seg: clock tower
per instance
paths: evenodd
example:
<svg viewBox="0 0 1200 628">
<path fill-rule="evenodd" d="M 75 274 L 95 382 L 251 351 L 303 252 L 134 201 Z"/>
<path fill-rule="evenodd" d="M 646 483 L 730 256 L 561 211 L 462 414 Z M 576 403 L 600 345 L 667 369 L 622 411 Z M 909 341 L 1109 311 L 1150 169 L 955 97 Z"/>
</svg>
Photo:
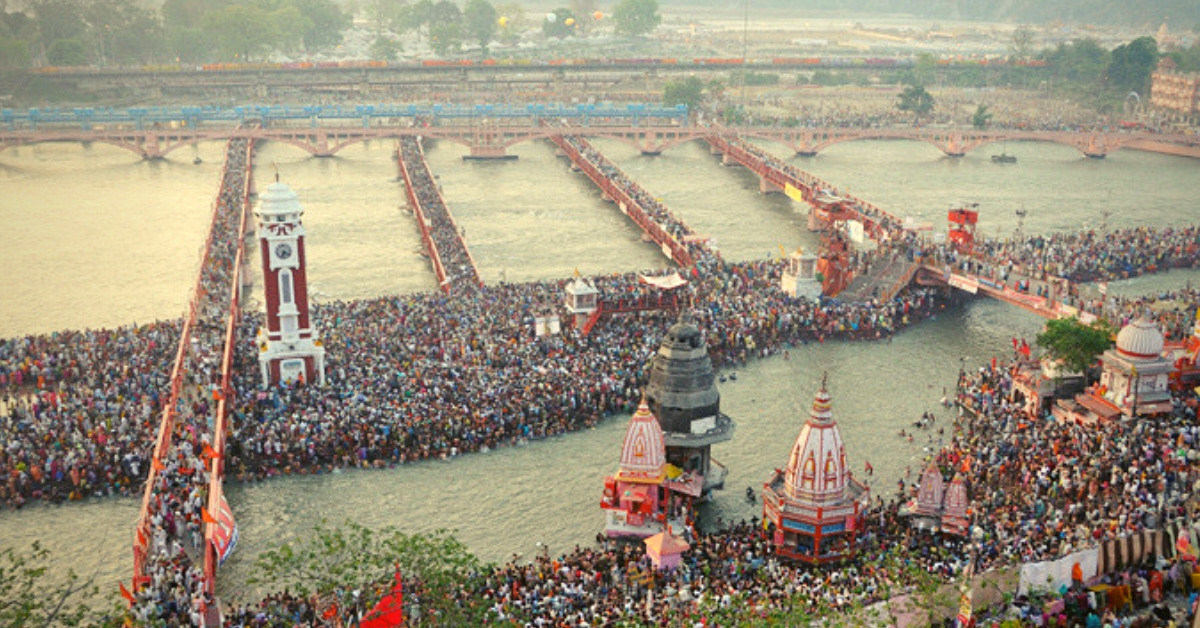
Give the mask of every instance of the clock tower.
<svg viewBox="0 0 1200 628">
<path fill-rule="evenodd" d="M 303 212 L 296 193 L 277 179 L 261 194 L 255 213 L 262 265 L 266 324 L 259 329 L 257 338 L 262 385 L 266 387 L 279 383 L 324 383 L 324 349 L 314 333 L 309 311 L 305 263 L 304 229 L 301 220 Z"/>
</svg>

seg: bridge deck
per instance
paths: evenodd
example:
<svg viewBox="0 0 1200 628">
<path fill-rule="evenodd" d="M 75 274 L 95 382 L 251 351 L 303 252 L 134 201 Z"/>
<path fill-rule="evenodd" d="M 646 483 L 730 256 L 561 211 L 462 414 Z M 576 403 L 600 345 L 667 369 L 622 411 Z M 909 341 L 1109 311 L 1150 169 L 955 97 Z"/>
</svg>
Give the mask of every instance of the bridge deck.
<svg viewBox="0 0 1200 628">
<path fill-rule="evenodd" d="M 453 290 L 473 290 L 483 284 L 474 260 L 445 202 L 440 189 L 429 170 L 420 141 L 415 135 L 402 138 L 397 153 L 398 168 L 405 183 L 408 202 L 417 220 L 422 236 L 422 241 L 440 286 L 446 292 Z"/>
<path fill-rule="evenodd" d="M 695 264 L 695 254 L 706 248 L 702 243 L 687 241 L 688 236 L 694 236 L 695 232 L 675 216 L 661 203 L 630 179 L 617 167 L 581 137 L 562 135 L 555 135 L 550 138 L 566 155 L 575 167 L 584 173 L 603 193 L 607 199 L 611 200 L 657 244 L 665 255 L 681 267 L 688 268 Z"/>
<path fill-rule="evenodd" d="M 170 390 L 164 405 L 135 535 L 133 592 L 137 600 L 161 600 L 172 593 L 154 588 L 161 583 L 172 583 L 177 570 L 194 568 L 202 571 L 201 586 L 210 595 L 215 592 L 215 573 L 218 560 L 214 539 L 218 532 L 214 517 L 203 514 L 217 511 L 215 504 L 222 502 L 225 411 L 225 401 L 231 393 L 230 381 L 238 318 L 239 273 L 244 253 L 242 235 L 247 213 L 252 141 L 241 139 L 229 141 L 220 189 L 215 203 L 210 231 L 170 379 Z M 208 365 L 219 359 L 222 363 L 221 384 L 214 387 Z M 194 548 L 189 538 L 190 526 L 203 532 L 203 546 Z M 191 608 L 191 592 L 175 602 L 182 608 Z M 203 609 L 203 615 L 213 615 L 212 609 Z"/>
</svg>

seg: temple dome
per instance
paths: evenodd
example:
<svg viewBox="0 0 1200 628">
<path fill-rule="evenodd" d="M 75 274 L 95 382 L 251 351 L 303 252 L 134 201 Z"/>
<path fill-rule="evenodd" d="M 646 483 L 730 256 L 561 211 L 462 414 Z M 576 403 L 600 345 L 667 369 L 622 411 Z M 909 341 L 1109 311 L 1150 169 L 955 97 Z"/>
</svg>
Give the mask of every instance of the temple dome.
<svg viewBox="0 0 1200 628">
<path fill-rule="evenodd" d="M 277 181 L 270 184 L 263 193 L 259 194 L 259 205 L 257 211 L 260 215 L 273 216 L 289 214 L 303 214 L 297 193 L 286 184 Z"/>
<path fill-rule="evenodd" d="M 816 504 L 836 503 L 845 499 L 850 476 L 843 441 L 831 411 L 831 398 L 823 383 L 815 398 L 810 415 L 793 446 L 785 476 L 785 490 L 788 497 L 807 501 Z"/>
<path fill-rule="evenodd" d="M 1164 336 L 1156 324 L 1144 317 L 1143 317 L 1122 328 L 1117 337 L 1116 346 L 1118 353 L 1125 357 L 1144 359 L 1159 358 L 1164 346 Z"/>
<path fill-rule="evenodd" d="M 618 480 L 626 481 L 659 482 L 665 477 L 666 465 L 665 445 L 661 428 L 644 399 L 631 419 L 623 442 Z"/>
</svg>

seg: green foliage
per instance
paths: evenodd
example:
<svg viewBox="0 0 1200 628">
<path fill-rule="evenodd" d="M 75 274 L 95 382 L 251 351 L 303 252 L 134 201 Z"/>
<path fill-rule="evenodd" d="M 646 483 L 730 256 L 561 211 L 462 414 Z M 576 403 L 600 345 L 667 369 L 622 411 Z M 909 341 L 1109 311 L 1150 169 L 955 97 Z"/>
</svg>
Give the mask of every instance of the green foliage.
<svg viewBox="0 0 1200 628">
<path fill-rule="evenodd" d="M 1190 48 L 1184 50 L 1170 53 L 1177 66 L 1177 69 L 1182 72 L 1200 72 L 1200 39 L 1197 39 Z"/>
<path fill-rule="evenodd" d="M 391 526 L 376 531 L 350 521 L 334 528 L 323 522 L 310 533 L 295 541 L 282 544 L 263 553 L 258 557 L 250 584 L 259 585 L 271 590 L 289 589 L 297 595 L 325 600 L 342 599 L 337 609 L 345 626 L 356 613 L 370 610 L 389 590 L 397 567 L 404 578 L 406 601 L 419 600 L 422 616 L 429 619 L 431 625 L 461 626 L 480 625 L 486 609 L 455 603 L 464 582 L 478 572 L 480 565 L 463 544 L 446 531 L 408 535 Z M 285 621 L 291 618 L 279 617 L 274 620 Z M 359 590 L 360 596 L 350 595 Z"/>
<path fill-rule="evenodd" d="M 396 59 L 402 50 L 400 42 L 384 35 L 379 35 L 372 43 L 370 47 L 370 54 L 372 59 L 392 61 Z"/>
<path fill-rule="evenodd" d="M 1074 317 L 1048 321 L 1044 330 L 1036 338 L 1036 344 L 1043 348 L 1048 356 L 1061 361 L 1068 371 L 1083 373 L 1096 362 L 1097 356 L 1109 348 L 1113 331 L 1110 325 L 1102 320 L 1089 325 L 1083 323 Z"/>
<path fill-rule="evenodd" d="M 661 22 L 661 16 L 658 12 L 658 5 L 657 0 L 621 0 L 614 8 L 612 17 L 615 23 L 616 34 L 636 37 L 645 35 L 653 31 Z"/>
<path fill-rule="evenodd" d="M 980 103 L 972 117 L 972 124 L 974 128 L 982 130 L 987 128 L 993 116 L 986 105 Z"/>
<path fill-rule="evenodd" d="M 681 104 L 686 105 L 690 111 L 696 111 L 702 101 L 704 89 L 704 82 L 696 76 L 689 76 L 682 80 L 671 80 L 664 85 L 663 96 L 663 104 L 670 106 Z"/>
<path fill-rule="evenodd" d="M 1143 95 L 1148 94 L 1149 81 L 1152 73 L 1159 60 L 1159 54 L 1156 41 L 1153 37 L 1140 37 L 1127 44 L 1120 45 L 1111 52 L 1111 60 L 1106 71 L 1106 78 L 1109 86 L 1123 93 L 1136 92 Z"/>
<path fill-rule="evenodd" d="M 28 67 L 31 63 L 31 58 L 29 52 L 27 42 L 9 37 L 0 37 L 0 70 L 5 69 L 16 69 Z"/>
<path fill-rule="evenodd" d="M 35 542 L 27 553 L 8 548 L 0 551 L 0 625 L 9 628 L 47 628 L 51 626 L 64 626 L 99 625 L 106 621 L 86 604 L 79 601 L 81 597 L 98 595 L 99 591 L 92 579 L 82 579 L 69 569 L 64 578 L 61 574 L 51 574 L 49 570 L 49 552 Z"/>
<path fill-rule="evenodd" d="M 1036 35 L 1032 28 L 1025 26 L 1021 26 L 1015 30 L 1012 36 L 1010 44 L 1010 55 L 1015 60 L 1027 60 L 1033 55 Z"/>
<path fill-rule="evenodd" d="M 429 18 L 429 39 L 431 47 L 437 55 L 445 55 L 459 52 L 462 46 L 464 25 L 463 16 L 457 5 L 447 0 L 443 0 L 433 5 Z"/>
<path fill-rule="evenodd" d="M 526 14 L 522 5 L 512 2 L 497 5 L 498 20 L 503 19 L 504 23 L 499 25 L 496 40 L 509 45 L 514 44 L 519 40 L 521 32 L 525 27 Z"/>
<path fill-rule="evenodd" d="M 463 13 L 465 28 L 469 38 L 477 42 L 485 54 L 496 33 L 498 16 L 496 8 L 487 0 L 468 0 Z"/>
<path fill-rule="evenodd" d="M 54 41 L 46 52 L 47 61 L 50 65 L 61 66 L 78 66 L 87 65 L 88 61 L 86 50 L 82 42 L 77 39 L 60 39 Z"/>
<path fill-rule="evenodd" d="M 913 113 L 915 122 L 919 122 L 922 117 L 932 112 L 935 106 L 935 101 L 932 95 L 921 85 L 907 86 L 898 97 L 897 107 L 899 110 Z"/>
<path fill-rule="evenodd" d="M 351 16 L 343 12 L 340 6 L 332 0 L 287 0 L 276 10 L 294 7 L 303 18 L 300 34 L 305 49 L 311 51 L 326 47 L 334 46 L 341 43 L 343 31 L 351 25 Z"/>
<path fill-rule="evenodd" d="M 231 61 L 250 61 L 273 45 L 275 39 L 274 30 L 268 12 L 260 8 L 240 5 L 232 5 L 218 11 L 207 13 L 203 19 L 203 30 L 207 38 L 216 45 L 218 55 L 221 59 Z"/>
<path fill-rule="evenodd" d="M 564 8 L 559 8 L 552 11 L 553 19 L 548 16 L 542 20 L 542 26 L 543 34 L 547 37 L 564 38 L 575 35 L 576 31 L 573 25 L 576 19 L 574 14 L 570 9 Z"/>
<path fill-rule="evenodd" d="M 434 3 L 430 0 L 419 0 L 410 7 L 405 16 L 406 20 L 405 26 L 407 30 L 415 30 L 431 23 L 434 13 Z"/>
<path fill-rule="evenodd" d="M 824 86 L 838 86 L 848 84 L 851 80 L 843 73 L 836 73 L 822 69 L 814 72 L 811 79 L 812 84 Z"/>
</svg>

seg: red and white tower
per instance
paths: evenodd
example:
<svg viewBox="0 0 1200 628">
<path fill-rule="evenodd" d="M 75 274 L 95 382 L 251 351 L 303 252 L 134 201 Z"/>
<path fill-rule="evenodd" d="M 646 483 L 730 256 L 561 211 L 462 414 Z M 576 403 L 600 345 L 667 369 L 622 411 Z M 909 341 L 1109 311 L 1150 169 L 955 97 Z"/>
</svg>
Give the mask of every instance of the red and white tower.
<svg viewBox="0 0 1200 628">
<path fill-rule="evenodd" d="M 288 186 L 275 180 L 260 197 L 255 213 L 262 261 L 266 325 L 258 330 L 259 361 L 264 388 L 279 383 L 324 383 L 324 348 L 314 334 L 309 309 L 305 263 L 304 230 L 301 219 L 303 212 L 296 193 Z"/>
</svg>

